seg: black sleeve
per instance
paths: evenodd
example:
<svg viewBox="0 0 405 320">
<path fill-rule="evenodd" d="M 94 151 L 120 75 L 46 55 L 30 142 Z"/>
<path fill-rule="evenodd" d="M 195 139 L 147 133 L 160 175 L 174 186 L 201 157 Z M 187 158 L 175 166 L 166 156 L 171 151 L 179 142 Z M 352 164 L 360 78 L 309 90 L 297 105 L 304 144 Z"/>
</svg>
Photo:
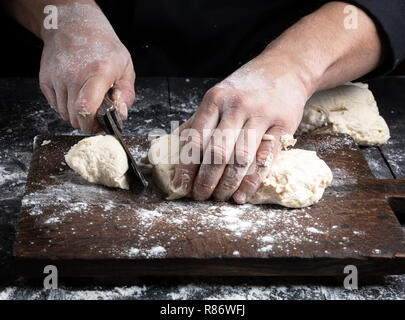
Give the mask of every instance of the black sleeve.
<svg viewBox="0 0 405 320">
<path fill-rule="evenodd" d="M 384 46 L 384 60 L 382 65 L 370 74 L 366 76 L 368 78 L 386 74 L 390 72 L 397 67 L 398 64 L 405 59 L 405 0 L 349 0 L 348 2 L 353 4 L 365 11 L 375 22 L 380 33 L 380 36 Z"/>
</svg>

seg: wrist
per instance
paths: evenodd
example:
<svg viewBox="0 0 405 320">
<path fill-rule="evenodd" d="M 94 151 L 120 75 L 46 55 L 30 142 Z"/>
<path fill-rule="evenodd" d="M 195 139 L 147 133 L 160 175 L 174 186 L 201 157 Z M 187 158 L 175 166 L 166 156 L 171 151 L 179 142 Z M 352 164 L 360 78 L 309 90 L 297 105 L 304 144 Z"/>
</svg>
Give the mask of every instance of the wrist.
<svg viewBox="0 0 405 320">
<path fill-rule="evenodd" d="M 322 77 L 327 69 L 326 65 L 322 64 L 319 57 L 308 58 L 308 51 L 304 54 L 295 51 L 275 43 L 270 43 L 262 54 L 271 65 L 277 65 L 281 72 L 285 74 L 289 74 L 298 87 L 302 87 L 302 93 L 307 101 L 316 91 L 320 90 Z"/>
<path fill-rule="evenodd" d="M 72 4 L 70 1 L 60 0 L 62 3 L 57 6 L 57 26 L 55 29 L 49 28 L 46 28 L 43 22 L 40 26 L 40 37 L 45 43 L 48 41 L 53 41 L 55 37 L 61 34 L 70 35 L 77 37 L 94 37 L 102 34 L 106 35 L 111 34 L 116 35 L 110 23 L 101 10 L 95 3 L 93 0 L 83 0 Z"/>
</svg>

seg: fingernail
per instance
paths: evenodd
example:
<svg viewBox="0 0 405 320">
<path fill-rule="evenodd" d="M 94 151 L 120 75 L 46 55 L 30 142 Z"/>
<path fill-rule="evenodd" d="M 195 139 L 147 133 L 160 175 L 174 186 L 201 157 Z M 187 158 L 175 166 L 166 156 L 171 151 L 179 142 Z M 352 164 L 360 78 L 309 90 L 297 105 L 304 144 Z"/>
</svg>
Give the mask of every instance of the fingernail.
<svg viewBox="0 0 405 320">
<path fill-rule="evenodd" d="M 112 97 L 113 101 L 118 102 L 118 101 L 121 96 L 121 91 L 117 90 L 113 90 Z"/>
<path fill-rule="evenodd" d="M 246 194 L 240 191 L 237 191 L 234 195 L 234 200 L 238 203 L 242 204 L 246 202 L 246 196 L 247 198 Z"/>
<path fill-rule="evenodd" d="M 126 103 L 122 102 L 119 106 L 119 108 L 121 115 L 122 119 L 127 119 L 128 113 L 128 111 Z"/>
</svg>

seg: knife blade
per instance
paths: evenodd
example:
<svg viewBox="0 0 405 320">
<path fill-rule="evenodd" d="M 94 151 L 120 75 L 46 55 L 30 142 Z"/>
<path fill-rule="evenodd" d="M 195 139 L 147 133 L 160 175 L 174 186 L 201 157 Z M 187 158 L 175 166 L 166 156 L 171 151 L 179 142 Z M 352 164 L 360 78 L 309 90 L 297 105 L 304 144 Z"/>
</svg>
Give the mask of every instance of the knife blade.
<svg viewBox="0 0 405 320">
<path fill-rule="evenodd" d="M 142 183 L 143 187 L 142 190 L 148 186 L 148 183 L 141 171 L 123 139 L 121 133 L 123 129 L 123 124 L 121 119 L 117 111 L 116 107 L 114 103 L 110 98 L 108 92 L 104 98 L 102 103 L 98 110 L 97 109 L 96 117 L 100 126 L 104 131 L 106 133 L 112 135 L 119 141 L 126 153 L 130 163 L 130 168 L 132 168 L 132 172 L 135 179 Z"/>
</svg>

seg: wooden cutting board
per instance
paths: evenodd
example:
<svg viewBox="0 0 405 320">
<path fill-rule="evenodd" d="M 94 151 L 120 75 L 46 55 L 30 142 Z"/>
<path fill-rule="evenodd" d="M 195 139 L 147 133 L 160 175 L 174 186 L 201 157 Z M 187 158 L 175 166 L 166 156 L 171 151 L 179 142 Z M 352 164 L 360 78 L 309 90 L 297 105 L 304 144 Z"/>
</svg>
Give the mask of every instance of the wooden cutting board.
<svg viewBox="0 0 405 320">
<path fill-rule="evenodd" d="M 166 201 L 163 194 L 154 187 L 139 195 L 129 191 L 112 189 L 87 183 L 64 163 L 64 154 L 83 137 L 71 136 L 36 136 L 29 175 L 19 217 L 14 253 L 25 276 L 43 276 L 42 269 L 47 264 L 57 265 L 60 277 L 118 279 L 128 280 L 140 276 L 184 276 L 188 275 L 209 276 L 342 276 L 344 265 L 357 265 L 360 274 L 375 275 L 405 273 L 405 234 L 390 206 L 391 201 L 398 207 L 405 204 L 405 180 L 375 180 L 360 150 L 348 135 L 310 135 L 298 139 L 297 147 L 315 151 L 330 167 L 334 176 L 332 186 L 327 189 L 322 200 L 311 207 L 300 209 L 289 209 L 274 205 L 240 205 L 210 201 L 197 203 L 191 200 Z M 149 143 L 144 137 L 124 137 L 134 156 L 138 159 L 146 154 Z"/>
</svg>

